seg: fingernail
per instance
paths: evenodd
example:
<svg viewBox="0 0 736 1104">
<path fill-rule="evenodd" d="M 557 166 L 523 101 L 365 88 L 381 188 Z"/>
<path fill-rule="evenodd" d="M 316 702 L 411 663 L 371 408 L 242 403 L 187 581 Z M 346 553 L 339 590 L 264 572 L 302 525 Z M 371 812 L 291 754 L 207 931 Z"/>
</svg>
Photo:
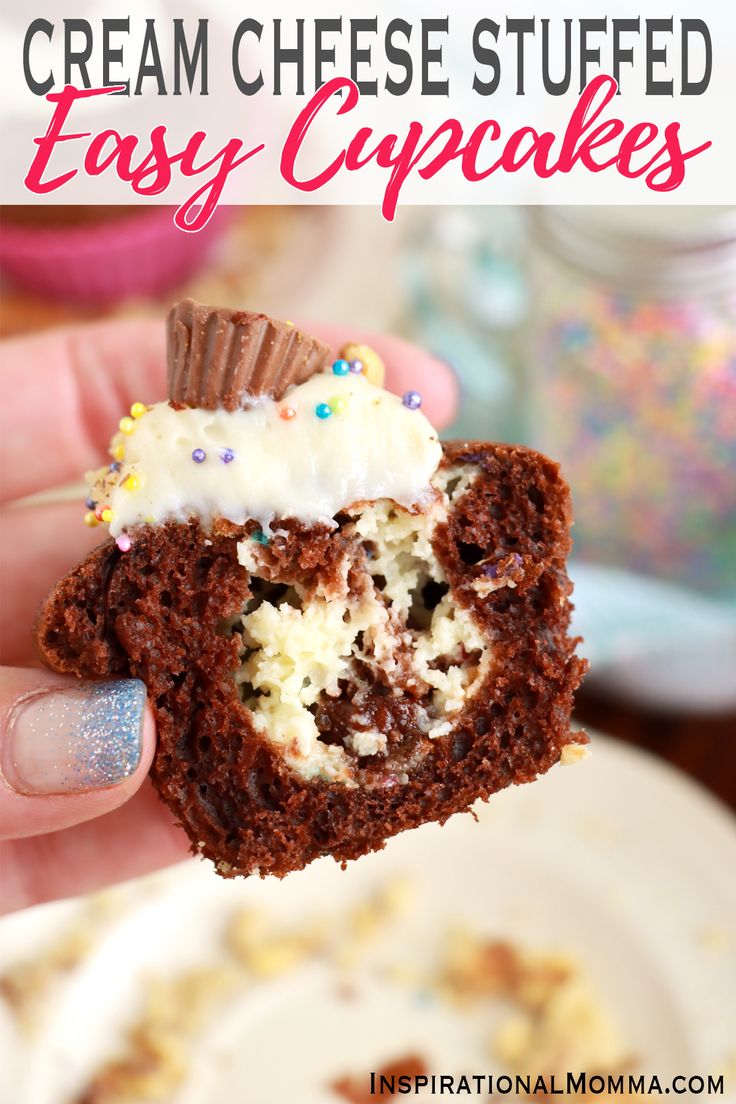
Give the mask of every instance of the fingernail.
<svg viewBox="0 0 736 1104">
<path fill-rule="evenodd" d="M 61 689 L 50 688 L 36 692 L 19 701 L 11 712 L 3 745 L 3 775 L 15 792 L 28 795 L 76 793 L 115 785 L 134 773 L 140 761 L 142 750 L 142 732 L 146 698 L 145 684 L 139 680 L 125 679 L 81 684 Z"/>
</svg>

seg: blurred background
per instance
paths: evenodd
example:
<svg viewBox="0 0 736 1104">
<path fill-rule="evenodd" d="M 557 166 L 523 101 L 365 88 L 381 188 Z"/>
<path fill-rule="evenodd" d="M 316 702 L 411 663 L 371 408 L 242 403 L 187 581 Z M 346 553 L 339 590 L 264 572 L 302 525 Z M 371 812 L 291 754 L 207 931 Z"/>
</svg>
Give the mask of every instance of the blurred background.
<svg viewBox="0 0 736 1104">
<path fill-rule="evenodd" d="M 593 669 L 579 698 L 576 721 L 607 734 L 595 744 L 591 763 L 494 802 L 478 828 L 423 829 L 342 873 L 322 865 L 279 884 L 225 885 L 198 866 L 89 902 L 34 911 L 34 920 L 4 922 L 9 949 L 0 966 L 10 1034 L 24 1031 L 52 991 L 68 1012 L 31 1045 L 43 1071 L 9 1102 L 250 1101 L 247 1062 L 279 1064 L 278 1040 L 301 1038 L 292 1079 L 261 1076 L 253 1101 L 364 1101 L 364 1063 L 417 1071 L 482 1060 L 531 1069 L 629 1069 L 686 1055 L 722 1070 L 735 1060 L 713 1024 L 734 1021 L 736 914 L 723 882 L 736 860 L 728 813 L 660 764 L 664 759 L 736 808 L 736 208 L 410 208 L 389 226 L 373 208 L 223 208 L 202 235 L 180 235 L 163 208 L 10 208 L 3 211 L 1 339 L 107 315 L 161 314 L 179 294 L 301 319 L 335 320 L 399 334 L 431 349 L 454 367 L 462 393 L 458 417 L 445 436 L 519 441 L 538 447 L 560 461 L 574 492 L 575 625 Z M 434 879 L 416 889 L 420 921 L 399 921 L 393 955 L 346 979 L 342 955 L 394 915 L 390 885 L 434 865 Z M 114 948 L 153 926 L 152 942 L 178 945 L 166 981 L 151 979 L 150 953 L 137 952 L 123 979 Z M 101 1051 L 123 1055 L 95 1076 L 91 1057 L 69 1067 L 80 1022 Z M 316 1005 L 339 1054 L 330 1072 L 308 1022 Z M 222 1021 L 206 1062 L 192 1040 L 212 1034 L 210 1009 L 239 1008 Z M 414 963 L 399 949 L 413 931 L 415 944 L 434 948 L 432 962 Z M 469 1033 L 485 1040 L 479 1051 L 446 1041 Z M 48 1088 L 62 1067 L 71 1069 L 68 1093 Z M 355 1040 L 375 1029 L 383 1041 L 368 1054 Z M 102 1027 L 92 1030 L 85 1007 L 100 1000 Z M 192 928 L 204 884 L 211 911 Z M 459 937 L 426 930 L 428 912 Z M 72 995 L 59 996 L 59 977 L 73 977 Z M 323 905 L 337 917 L 326 926 L 315 919 Z M 704 988 L 711 996 L 707 1015 L 697 1003 Z M 200 1064 L 189 1089 L 192 1053 Z M 650 761 L 624 743 L 656 753 Z"/>
</svg>

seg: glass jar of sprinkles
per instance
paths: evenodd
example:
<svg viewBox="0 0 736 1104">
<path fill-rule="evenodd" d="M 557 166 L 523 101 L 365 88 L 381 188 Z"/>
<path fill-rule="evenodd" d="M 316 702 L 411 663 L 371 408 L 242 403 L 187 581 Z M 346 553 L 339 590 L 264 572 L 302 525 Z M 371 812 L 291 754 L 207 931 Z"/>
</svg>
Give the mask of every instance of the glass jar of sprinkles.
<svg viewBox="0 0 736 1104">
<path fill-rule="evenodd" d="M 532 215 L 532 272 L 534 310 L 531 328 L 531 422 L 533 443 L 560 461 L 574 491 L 576 556 L 693 584 L 705 590 L 736 598 L 736 207 L 536 208 Z"/>
</svg>

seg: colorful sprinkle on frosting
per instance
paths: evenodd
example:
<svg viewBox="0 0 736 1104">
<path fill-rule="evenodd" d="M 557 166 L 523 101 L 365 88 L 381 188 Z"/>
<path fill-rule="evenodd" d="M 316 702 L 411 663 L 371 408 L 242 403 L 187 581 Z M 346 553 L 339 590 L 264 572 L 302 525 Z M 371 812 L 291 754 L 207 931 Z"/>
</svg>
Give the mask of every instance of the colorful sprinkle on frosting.
<svg viewBox="0 0 736 1104">
<path fill-rule="evenodd" d="M 414 390 L 408 390 L 402 397 L 402 402 L 405 407 L 411 410 L 418 410 L 422 404 L 422 397 L 420 393 Z"/>
<path fill-rule="evenodd" d="M 266 520 L 279 515 L 309 519 L 333 516 L 343 503 L 370 497 L 377 483 L 400 503 L 423 501 L 440 446 L 421 414 L 409 414 L 406 408 L 416 411 L 421 401 L 417 392 L 390 398 L 375 385 L 370 373 L 370 350 L 356 346 L 342 350 L 323 372 L 297 386 L 281 403 L 270 398 L 245 410 L 213 412 L 161 402 L 152 405 L 132 404 L 111 442 L 111 462 L 89 475 L 86 524 L 109 523 L 111 539 L 135 542 L 135 526 L 198 515 L 206 526 L 220 516 L 239 524 L 253 518 L 252 541 L 265 545 L 273 542 Z M 304 449 L 315 447 L 315 474 L 300 482 Z M 325 431 L 337 450 L 340 461 L 316 447 Z M 292 481 L 275 478 L 283 459 L 300 475 Z M 412 463 L 398 462 L 386 469 L 386 442 L 398 458 L 412 456 Z M 270 449 L 279 462 L 261 472 L 261 456 Z M 314 422 L 333 418 L 328 430 L 319 429 Z M 414 466 L 415 451 L 419 450 L 421 463 Z"/>
</svg>

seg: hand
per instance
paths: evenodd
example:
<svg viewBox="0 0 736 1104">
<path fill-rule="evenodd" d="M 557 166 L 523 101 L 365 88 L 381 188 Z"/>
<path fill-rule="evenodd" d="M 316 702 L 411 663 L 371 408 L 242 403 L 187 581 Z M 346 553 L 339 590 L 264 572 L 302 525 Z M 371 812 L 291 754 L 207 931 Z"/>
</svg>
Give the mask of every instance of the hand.
<svg viewBox="0 0 736 1104">
<path fill-rule="evenodd" d="M 5 910 L 85 892 L 185 858 L 189 841 L 145 781 L 155 750 L 155 725 L 141 684 L 135 680 L 90 684 L 48 673 L 39 666 L 33 643 L 33 619 L 48 589 L 100 541 L 99 533 L 82 525 L 80 500 L 15 504 L 13 500 L 81 479 L 82 472 L 105 463 L 110 435 L 133 401 L 157 401 L 165 396 L 164 327 L 157 321 L 114 321 L 8 340 L 1 344 L 3 399 L 0 409 L 0 608 L 2 612 L 0 699 L 0 862 Z M 424 395 L 424 410 L 439 429 L 452 419 L 456 401 L 456 380 L 447 366 L 403 342 L 334 326 L 305 327 L 336 349 L 348 341 L 370 343 L 387 363 L 387 386 L 398 392 L 417 387 Z"/>
</svg>

